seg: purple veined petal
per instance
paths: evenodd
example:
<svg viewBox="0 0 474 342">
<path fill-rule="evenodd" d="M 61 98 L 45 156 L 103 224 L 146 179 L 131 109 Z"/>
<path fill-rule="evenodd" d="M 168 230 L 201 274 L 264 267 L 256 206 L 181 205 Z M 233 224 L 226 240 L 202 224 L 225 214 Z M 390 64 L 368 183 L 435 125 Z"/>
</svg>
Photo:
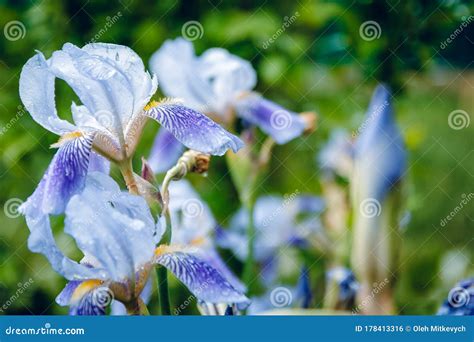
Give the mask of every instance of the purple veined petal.
<svg viewBox="0 0 474 342">
<path fill-rule="evenodd" d="M 303 119 L 296 114 L 283 108 L 275 103 L 264 98 L 256 94 L 250 94 L 237 101 L 235 105 L 238 115 L 242 118 L 257 126 L 264 132 L 269 135 L 279 144 L 284 144 L 297 137 L 301 136 L 305 129 L 306 125 Z"/>
<path fill-rule="evenodd" d="M 175 165 L 177 161 L 182 154 L 184 150 L 184 146 L 165 128 L 161 128 L 155 138 L 148 161 L 152 169 L 156 173 L 160 173 L 165 172 Z"/>
<path fill-rule="evenodd" d="M 53 159 L 34 193 L 28 199 L 18 210 L 24 214 L 32 216 L 35 212 L 38 214 L 59 214 L 63 212 L 70 198 L 83 189 L 89 165 L 94 133 L 88 133 L 75 138 L 70 139 L 61 144 Z"/>
<path fill-rule="evenodd" d="M 23 68 L 20 76 L 19 89 L 21 99 L 24 105 L 34 120 L 48 130 L 59 135 L 77 129 L 74 125 L 65 120 L 59 118 L 57 112 L 55 104 L 54 83 L 55 77 L 50 71 L 44 56 L 38 52 L 36 55 L 29 59 Z"/>
<path fill-rule="evenodd" d="M 243 146 L 243 142 L 237 137 L 228 132 L 216 123 L 203 114 L 180 104 L 164 103 L 153 105 L 145 111 L 145 115 L 157 121 L 187 147 L 197 151 L 213 155 L 223 155 L 229 148 L 236 152 Z"/>
<path fill-rule="evenodd" d="M 58 305 L 62 306 L 68 306 L 71 301 L 72 296 L 74 292 L 80 284 L 81 285 L 84 281 L 82 280 L 74 280 L 67 282 L 66 286 L 63 289 L 58 295 L 55 300 Z"/>
<path fill-rule="evenodd" d="M 244 303 L 248 302 L 248 298 L 242 293 L 234 288 L 216 269 L 193 254 L 182 251 L 173 251 L 172 248 L 168 247 L 163 250 L 156 253 L 156 262 L 170 270 L 196 297 L 196 298 L 205 302 L 214 303 Z"/>
<path fill-rule="evenodd" d="M 242 293 L 246 293 L 246 287 L 227 266 L 222 259 L 218 253 L 214 248 L 208 248 L 204 249 L 199 249 L 197 253 L 200 259 L 204 261 L 217 270 L 223 277 L 225 279 L 238 291 Z"/>
<path fill-rule="evenodd" d="M 106 308 L 110 305 L 113 299 L 113 294 L 109 288 L 100 281 L 94 280 L 87 280 L 85 281 L 68 283 L 65 288 L 55 300 L 61 305 L 69 305 L 69 315 L 93 316 L 100 315 L 105 315 Z M 70 283 L 74 283 L 69 288 L 68 287 Z"/>
</svg>

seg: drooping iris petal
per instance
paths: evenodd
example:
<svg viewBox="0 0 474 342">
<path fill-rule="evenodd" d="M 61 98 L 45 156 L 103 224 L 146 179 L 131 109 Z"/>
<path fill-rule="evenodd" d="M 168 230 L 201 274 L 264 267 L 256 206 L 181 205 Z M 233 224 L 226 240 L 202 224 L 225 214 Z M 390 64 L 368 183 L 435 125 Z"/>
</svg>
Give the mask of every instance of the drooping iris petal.
<svg viewBox="0 0 474 342">
<path fill-rule="evenodd" d="M 169 269 L 182 283 L 186 285 L 193 294 L 200 300 L 211 303 L 241 303 L 248 302 L 247 297 L 237 290 L 214 268 L 197 257 L 192 254 L 181 251 L 168 251 L 166 250 L 156 255 L 156 262 L 161 265 Z"/>
<path fill-rule="evenodd" d="M 376 89 L 374 93 L 366 115 L 364 128 L 356 142 L 355 148 L 354 183 L 354 188 L 359 199 L 372 198 L 382 202 L 387 193 L 400 179 L 404 173 L 406 168 L 406 153 L 403 140 L 393 117 L 393 112 L 391 102 L 391 95 L 389 89 L 383 85 L 379 85 Z"/>
<path fill-rule="evenodd" d="M 194 110 L 178 104 L 164 103 L 155 106 L 145 111 L 145 115 L 157 121 L 187 147 L 205 153 L 215 155 L 223 155 L 229 148 L 236 152 L 243 146 L 243 142 L 237 137 L 229 133 L 216 123 L 203 114 Z"/>
<path fill-rule="evenodd" d="M 152 57 L 150 61 L 150 69 L 157 74 L 162 89 L 167 96 L 182 98 L 187 105 L 197 110 L 214 112 L 219 115 L 223 115 L 226 107 L 230 105 L 241 92 L 250 90 L 256 85 L 256 74 L 250 63 L 234 55 L 223 49 L 217 48 L 209 49 L 198 58 L 195 54 L 192 43 L 181 38 L 166 41 L 162 46 Z"/>
<path fill-rule="evenodd" d="M 86 134 L 66 141 L 60 146 L 37 188 L 33 194 L 28 199 L 18 210 L 26 215 L 43 214 L 58 214 L 62 213 L 70 198 L 75 194 L 82 190 L 84 186 L 88 170 L 94 134 Z"/>
<path fill-rule="evenodd" d="M 106 308 L 111 304 L 113 298 L 113 294 L 109 288 L 103 285 L 102 281 L 94 280 L 86 280 L 82 281 L 70 281 L 56 298 L 57 303 L 62 306 L 69 306 L 69 315 L 105 315 Z"/>
<path fill-rule="evenodd" d="M 155 138 L 150 154 L 148 161 L 152 169 L 156 173 L 160 173 L 165 172 L 175 165 L 177 161 L 182 154 L 184 150 L 184 146 L 169 131 L 162 127 L 159 132 Z"/>
<path fill-rule="evenodd" d="M 240 281 L 225 264 L 215 249 L 211 235 L 217 224 L 208 205 L 205 203 L 187 180 L 179 180 L 171 183 L 169 188 L 170 198 L 169 209 L 171 218 L 172 234 L 172 244 L 190 246 L 193 250 L 195 255 L 213 267 L 240 292 L 245 292 L 245 287 Z"/>
<path fill-rule="evenodd" d="M 93 257 L 98 263 L 93 267 L 102 271 L 107 274 L 107 279 L 114 281 L 121 281 L 132 278 L 136 270 L 148 263 L 152 258 L 155 245 L 153 239 L 156 227 L 148 206 L 143 198 L 120 191 L 118 185 L 107 175 L 100 173 L 93 173 L 88 179 L 88 183 L 84 191 L 71 199 L 66 209 L 65 232 L 72 236 L 80 250 L 87 256 Z"/>
<path fill-rule="evenodd" d="M 202 260 L 217 270 L 223 277 L 225 279 L 238 291 L 242 293 L 246 293 L 246 287 L 234 274 L 228 267 L 214 248 L 208 248 L 206 249 L 199 250 L 195 252 L 199 257 Z"/>
<path fill-rule="evenodd" d="M 256 94 L 251 94 L 241 98 L 236 104 L 236 110 L 239 116 L 260 128 L 264 132 L 269 135 L 279 144 L 284 144 L 293 139 L 302 135 L 305 129 L 306 125 L 303 119 L 296 114 L 287 110 L 280 106 Z"/>
<path fill-rule="evenodd" d="M 76 129 L 74 125 L 65 120 L 60 119 L 57 114 L 55 103 L 54 82 L 55 78 L 54 74 L 50 71 L 47 63 L 43 54 L 38 53 L 27 61 L 22 70 L 19 83 L 19 90 L 21 99 L 24 105 L 31 115 L 34 120 L 48 130 L 59 135 Z"/>
</svg>

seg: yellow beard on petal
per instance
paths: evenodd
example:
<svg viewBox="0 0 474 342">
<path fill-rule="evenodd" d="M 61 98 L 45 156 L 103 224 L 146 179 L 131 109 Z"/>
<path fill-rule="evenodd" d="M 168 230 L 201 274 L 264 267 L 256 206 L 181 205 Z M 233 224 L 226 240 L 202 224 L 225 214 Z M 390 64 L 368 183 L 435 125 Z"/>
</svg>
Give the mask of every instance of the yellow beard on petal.
<svg viewBox="0 0 474 342">
<path fill-rule="evenodd" d="M 93 279 L 95 280 L 88 280 L 81 283 L 74 291 L 71 297 L 70 303 L 73 303 L 78 301 L 87 293 L 93 289 L 101 285 L 102 285 L 103 281 Z"/>
<path fill-rule="evenodd" d="M 62 135 L 58 141 L 50 146 L 52 148 L 58 148 L 64 144 L 65 142 L 79 138 L 83 136 L 83 133 L 79 131 L 74 131 L 76 132 L 70 132 Z"/>
</svg>

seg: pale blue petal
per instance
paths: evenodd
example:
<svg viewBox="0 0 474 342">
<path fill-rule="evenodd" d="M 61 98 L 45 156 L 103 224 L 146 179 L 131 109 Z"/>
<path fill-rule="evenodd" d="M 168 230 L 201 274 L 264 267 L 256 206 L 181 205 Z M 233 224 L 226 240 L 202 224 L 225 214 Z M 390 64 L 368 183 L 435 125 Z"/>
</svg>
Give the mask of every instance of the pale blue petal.
<svg viewBox="0 0 474 342">
<path fill-rule="evenodd" d="M 180 252 L 164 253 L 157 257 L 157 262 L 167 268 L 200 300 L 211 303 L 241 303 L 248 302 L 248 298 L 243 294 L 235 289 L 216 269 L 189 253 Z"/>
<path fill-rule="evenodd" d="M 110 161 L 108 160 L 104 157 L 93 151 L 91 152 L 89 163 L 88 172 L 101 172 L 107 174 L 111 173 L 110 172 Z"/>
<path fill-rule="evenodd" d="M 237 102 L 236 107 L 237 112 L 240 117 L 257 126 L 264 132 L 269 135 L 279 144 L 284 144 L 302 135 L 305 129 L 306 125 L 303 119 L 298 115 L 256 94 L 252 94 L 243 97 Z"/>
<path fill-rule="evenodd" d="M 167 40 L 163 45 L 152 57 L 150 61 L 150 69 L 157 74 L 162 90 L 167 96 L 180 98 L 184 100 L 185 104 L 197 110 L 214 112 L 219 115 L 224 115 L 229 107 L 242 92 L 252 90 L 256 83 L 256 73 L 250 63 L 220 48 L 213 48 L 206 51 L 200 57 L 196 56 L 191 42 L 187 41 L 182 38 L 178 38 L 174 40 Z"/>
<path fill-rule="evenodd" d="M 198 76 L 198 64 L 192 43 L 181 38 L 174 40 L 167 40 L 160 49 L 154 53 L 150 60 L 150 69 L 157 75 L 161 89 L 166 96 L 183 99 L 187 105 L 197 110 L 206 110 L 208 104 L 212 99 L 212 89 L 207 83 Z"/>
<path fill-rule="evenodd" d="M 137 270 L 152 259 L 155 246 L 153 239 L 155 231 L 155 223 L 145 200 L 141 197 L 120 191 L 117 184 L 109 177 L 102 173 L 93 173 L 88 179 L 87 185 L 83 192 L 73 197 L 70 201 L 66 209 L 65 232 L 71 235 L 75 240 L 78 247 L 86 256 L 93 257 L 98 263 L 94 268 L 102 270 L 108 274 L 108 279 L 115 281 L 122 281 L 133 276 Z"/>
<path fill-rule="evenodd" d="M 37 53 L 36 55 L 29 59 L 23 68 L 20 76 L 19 87 L 20 97 L 25 107 L 29 112 L 34 120 L 48 130 L 60 135 L 66 132 L 76 130 L 75 126 L 65 120 L 60 119 L 57 114 L 55 103 L 54 82 L 55 76 L 51 73 L 44 57 L 41 53 Z"/>
<path fill-rule="evenodd" d="M 189 148 L 201 152 L 214 155 L 223 155 L 229 148 L 236 152 L 243 146 L 243 142 L 237 137 L 228 132 L 216 123 L 203 114 L 194 110 L 178 104 L 173 104 L 163 103 L 156 106 L 145 112 L 146 115 L 156 120 L 182 143 Z"/>
<path fill-rule="evenodd" d="M 29 215 L 40 214 L 58 214 L 62 213 L 70 198 L 83 189 L 89 165 L 90 157 L 94 134 L 88 134 L 83 136 L 64 142 L 59 148 L 43 177 L 34 193 L 28 199 L 20 208 L 20 212 Z"/>
<path fill-rule="evenodd" d="M 41 253 L 47 258 L 54 270 L 69 280 L 80 279 L 106 279 L 106 273 L 98 269 L 94 269 L 82 264 L 80 264 L 68 258 L 61 252 L 56 243 L 51 229 L 50 220 L 48 215 L 36 215 L 32 216 L 26 215 L 26 221 L 27 225 L 30 230 L 30 235 L 28 239 L 28 247 L 32 252 Z"/>
<path fill-rule="evenodd" d="M 172 237 L 172 243 L 183 245 L 188 245 L 193 244 L 193 241 L 201 240 L 204 243 L 210 243 L 210 235 L 216 225 L 215 219 L 208 205 L 202 199 L 198 193 L 194 189 L 188 181 L 183 179 L 183 180 L 172 182 L 169 187 L 170 200 L 169 203 L 169 208 L 173 230 Z"/>
<path fill-rule="evenodd" d="M 177 161 L 184 151 L 184 147 L 169 131 L 162 127 L 159 132 L 156 136 L 152 147 L 150 155 L 148 159 L 149 164 L 155 173 L 160 173 L 165 172 L 175 165 Z"/>
</svg>

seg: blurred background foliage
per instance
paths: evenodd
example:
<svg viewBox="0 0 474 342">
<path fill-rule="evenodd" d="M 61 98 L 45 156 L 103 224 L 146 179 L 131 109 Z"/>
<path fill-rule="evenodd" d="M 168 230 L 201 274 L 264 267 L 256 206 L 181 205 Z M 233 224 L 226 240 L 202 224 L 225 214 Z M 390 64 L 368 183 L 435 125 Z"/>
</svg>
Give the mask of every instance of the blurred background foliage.
<svg viewBox="0 0 474 342">
<path fill-rule="evenodd" d="M 0 127 L 4 128 L 0 136 L 0 205 L 12 198 L 26 199 L 34 189 L 55 152 L 48 147 L 58 139 L 38 125 L 19 107 L 18 78 L 22 66 L 38 49 L 48 56 L 68 41 L 81 46 L 98 36 L 98 41 L 129 45 L 147 62 L 152 53 L 167 39 L 180 36 L 183 24 L 191 20 L 198 20 L 204 28 L 202 37 L 194 42 L 199 54 L 209 47 L 220 46 L 252 62 L 259 75 L 258 90 L 267 97 L 297 111 L 314 110 L 319 113 L 318 130 L 310 136 L 276 148 L 272 161 L 270 174 L 259 187 L 259 193 L 320 192 L 319 171 L 315 156 L 334 128 L 342 127 L 352 133 L 360 126 L 371 92 L 378 81 L 385 81 L 392 85 L 396 96 L 395 109 L 410 155 L 408 208 L 411 212 L 411 220 L 406 228 L 396 297 L 401 314 L 433 314 L 456 280 L 473 273 L 473 232 L 474 203 L 470 203 L 443 228 L 439 223 L 462 199 L 461 195 L 473 192 L 474 155 L 472 147 L 473 123 L 461 130 L 450 129 L 447 118 L 451 111 L 461 109 L 473 115 L 473 89 L 474 24 L 470 23 L 445 49 L 440 45 L 473 14 L 474 4 L 470 1 L 399 0 L 325 1 L 316 0 L 284 1 L 216 0 L 180 1 L 173 0 L 151 1 L 124 0 L 118 1 L 0 0 L 0 28 L 16 19 L 26 27 L 24 38 L 13 41 L 0 37 Z M 0 218 L 0 304 L 7 302 L 22 284 L 32 278 L 33 284 L 1 314 L 64 314 L 67 310 L 56 305 L 54 299 L 66 281 L 53 272 L 43 256 L 31 253 L 26 246 L 28 230 L 22 217 L 10 218 L 1 210 Z M 227 177 L 224 159 L 214 158 L 208 178 L 192 178 L 223 227 L 239 206 L 234 188 Z M 70 102 L 76 98 L 64 83 L 58 80 L 56 95 L 60 116 L 70 117 Z M 381 27 L 380 38 L 369 41 L 361 39 L 359 30 L 363 22 L 376 21 Z M 158 126 L 150 124 L 136 157 L 147 154 Z M 79 257 L 66 235 L 61 234 L 61 221 L 55 224 L 58 241 L 69 255 Z M 173 288 L 172 297 L 176 304 L 190 296 L 183 288 Z M 296 15 L 296 20 L 270 44 L 266 44 L 289 18 Z M 321 270 L 314 270 L 315 278 L 320 280 Z M 240 271 L 240 265 L 233 259 L 236 272 Z M 115 16 L 120 18 L 111 25 L 107 25 Z M 323 286 L 315 283 L 315 290 Z"/>
</svg>

